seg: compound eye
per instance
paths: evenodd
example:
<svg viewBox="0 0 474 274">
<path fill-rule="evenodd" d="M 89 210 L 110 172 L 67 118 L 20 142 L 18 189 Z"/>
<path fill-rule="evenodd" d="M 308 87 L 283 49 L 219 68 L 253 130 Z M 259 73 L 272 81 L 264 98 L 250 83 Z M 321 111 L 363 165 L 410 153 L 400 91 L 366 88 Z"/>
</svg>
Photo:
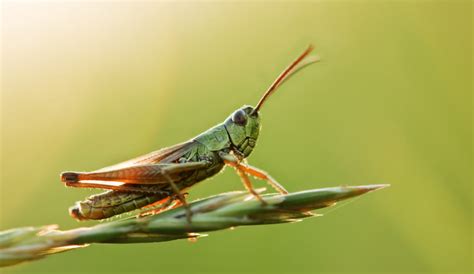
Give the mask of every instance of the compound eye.
<svg viewBox="0 0 474 274">
<path fill-rule="evenodd" d="M 235 112 L 232 117 L 232 120 L 235 124 L 240 125 L 242 126 L 246 124 L 247 120 L 247 116 L 246 114 L 243 110 L 239 110 Z"/>
</svg>

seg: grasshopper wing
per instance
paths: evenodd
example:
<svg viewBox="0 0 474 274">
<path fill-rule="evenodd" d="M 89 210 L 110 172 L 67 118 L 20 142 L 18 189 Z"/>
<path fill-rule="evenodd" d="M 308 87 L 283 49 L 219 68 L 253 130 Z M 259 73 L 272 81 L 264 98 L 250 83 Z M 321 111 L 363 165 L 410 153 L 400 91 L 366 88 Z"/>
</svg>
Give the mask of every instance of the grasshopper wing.
<svg viewBox="0 0 474 274">
<path fill-rule="evenodd" d="M 62 181 L 67 183 L 72 186 L 77 183 L 82 183 L 86 184 L 89 182 L 96 184 L 100 182 L 112 182 L 120 184 L 138 184 L 142 185 L 147 184 L 163 184 L 171 182 L 177 182 L 191 175 L 196 171 L 209 166 L 209 162 L 205 161 L 200 161 L 198 162 L 179 163 L 157 164 L 137 165 L 126 167 L 101 171 L 87 172 L 65 172 L 61 174 Z"/>
<path fill-rule="evenodd" d="M 179 158 L 184 156 L 192 152 L 196 145 L 195 141 L 188 141 L 169 147 L 165 148 L 155 151 L 149 153 L 117 164 L 111 166 L 105 167 L 95 171 L 96 172 L 102 171 L 113 170 L 132 166 L 162 163 L 169 163 L 176 162 Z"/>
<path fill-rule="evenodd" d="M 196 145 L 194 140 L 159 150 L 136 158 L 128 161 L 104 168 L 91 172 L 63 172 L 60 179 L 69 186 L 75 187 L 100 188 L 118 190 L 125 190 L 125 185 L 134 185 L 167 184 L 171 181 L 178 182 L 190 176 L 199 170 L 204 169 L 209 165 L 209 162 L 203 161 L 180 163 L 177 161 L 182 157 L 190 158 L 195 152 Z"/>
</svg>

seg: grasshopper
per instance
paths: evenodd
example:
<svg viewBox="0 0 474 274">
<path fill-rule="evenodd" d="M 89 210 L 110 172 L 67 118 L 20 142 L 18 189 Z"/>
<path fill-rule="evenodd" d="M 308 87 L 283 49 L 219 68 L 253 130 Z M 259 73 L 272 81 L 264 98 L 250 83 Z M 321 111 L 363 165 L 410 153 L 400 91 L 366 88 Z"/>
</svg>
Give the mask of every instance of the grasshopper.
<svg viewBox="0 0 474 274">
<path fill-rule="evenodd" d="M 185 142 L 166 148 L 155 151 L 131 160 L 91 172 L 63 172 L 60 176 L 62 182 L 68 187 L 93 188 L 107 189 L 106 192 L 94 195 L 70 208 L 70 215 L 77 220 L 104 219 L 115 215 L 134 210 L 154 206 L 159 208 L 148 211 L 152 214 L 181 205 L 185 206 L 188 221 L 191 221 L 191 213 L 185 198 L 186 190 L 195 184 L 217 174 L 227 165 L 233 167 L 236 171 L 247 190 L 265 206 L 264 201 L 254 189 L 248 175 L 264 180 L 278 192 L 282 194 L 288 194 L 287 190 L 266 172 L 247 164 L 246 159 L 254 150 L 260 131 L 260 119 L 259 112 L 265 102 L 281 84 L 297 71 L 309 64 L 319 61 L 319 56 L 310 54 L 313 49 L 311 45 L 279 75 L 262 96 L 255 107 L 246 105 L 236 110 L 221 123 Z"/>
</svg>

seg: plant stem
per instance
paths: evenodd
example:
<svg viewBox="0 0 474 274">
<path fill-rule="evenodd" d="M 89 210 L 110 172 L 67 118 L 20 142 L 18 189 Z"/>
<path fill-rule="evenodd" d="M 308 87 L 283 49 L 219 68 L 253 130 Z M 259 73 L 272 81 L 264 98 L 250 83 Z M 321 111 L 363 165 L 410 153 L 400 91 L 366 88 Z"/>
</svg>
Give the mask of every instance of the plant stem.
<svg viewBox="0 0 474 274">
<path fill-rule="evenodd" d="M 159 214 L 140 217 L 132 217 L 90 227 L 84 227 L 64 231 L 58 230 L 56 225 L 37 227 L 22 227 L 0 232 L 0 266 L 8 266 L 31 260 L 36 260 L 48 255 L 77 248 L 85 247 L 93 243 L 143 243 L 168 241 L 187 238 L 191 239 L 199 237 L 198 233 L 225 229 L 239 226 L 269 224 L 285 223 L 297 221 L 304 218 L 317 216 L 310 211 L 331 206 L 339 201 L 361 195 L 368 192 L 386 187 L 387 185 L 369 185 L 365 186 L 339 187 L 310 190 L 283 195 L 275 194 L 261 195 L 267 204 L 264 205 L 247 192 L 240 191 L 225 193 L 192 202 L 189 206 L 193 214 L 191 223 L 187 222 L 185 209 L 181 207 L 166 211 Z M 263 192 L 262 188 L 259 192 Z"/>
</svg>

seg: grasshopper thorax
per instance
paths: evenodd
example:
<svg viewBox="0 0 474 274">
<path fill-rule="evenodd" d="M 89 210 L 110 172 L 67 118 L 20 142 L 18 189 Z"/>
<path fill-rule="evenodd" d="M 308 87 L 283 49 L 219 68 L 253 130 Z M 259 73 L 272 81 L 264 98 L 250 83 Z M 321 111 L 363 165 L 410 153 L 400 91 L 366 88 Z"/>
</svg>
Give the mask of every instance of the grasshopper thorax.
<svg viewBox="0 0 474 274">
<path fill-rule="evenodd" d="M 229 136 L 230 141 L 234 149 L 241 153 L 244 157 L 248 157 L 253 150 L 255 146 L 259 133 L 260 129 L 260 119 L 258 111 L 254 111 L 253 107 L 246 105 L 234 111 L 225 121 L 224 125 L 227 132 Z"/>
</svg>

